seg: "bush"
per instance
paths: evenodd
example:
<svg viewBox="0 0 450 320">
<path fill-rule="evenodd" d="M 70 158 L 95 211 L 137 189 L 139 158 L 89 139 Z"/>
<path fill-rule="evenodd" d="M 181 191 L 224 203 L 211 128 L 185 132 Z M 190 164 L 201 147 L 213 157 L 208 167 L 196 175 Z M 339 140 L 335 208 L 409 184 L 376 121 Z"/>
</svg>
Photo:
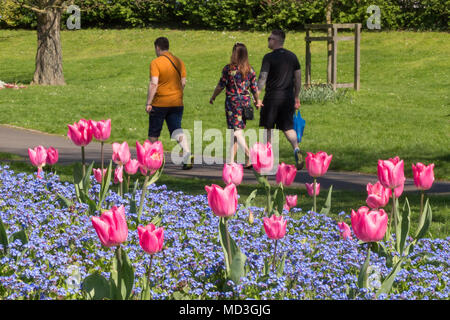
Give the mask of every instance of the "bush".
<svg viewBox="0 0 450 320">
<path fill-rule="evenodd" d="M 213 1 L 199 0 L 118 0 L 113 2 L 108 0 L 79 0 L 75 2 L 83 9 L 81 14 L 82 26 L 87 27 L 140 27 L 163 26 L 186 27 L 222 30 L 267 30 L 278 28 L 289 30 L 303 30 L 305 24 L 316 23 L 325 23 L 325 16 L 326 0 L 217 0 Z M 381 26 L 383 30 L 411 29 L 416 30 L 448 30 L 448 21 L 450 0 L 443 1 L 439 0 L 361 0 L 334 0 L 332 21 L 338 23 L 348 23 L 361 22 L 366 29 L 365 23 L 372 14 L 365 12 L 370 5 L 379 5 L 381 12 Z M 35 14 L 28 10 L 20 8 L 13 4 L 12 0 L 4 0 L 0 7 L 3 16 L 0 20 L 0 25 L 13 27 L 28 28 L 35 28 Z M 69 14 L 65 14 L 63 18 L 67 18 Z"/>
</svg>

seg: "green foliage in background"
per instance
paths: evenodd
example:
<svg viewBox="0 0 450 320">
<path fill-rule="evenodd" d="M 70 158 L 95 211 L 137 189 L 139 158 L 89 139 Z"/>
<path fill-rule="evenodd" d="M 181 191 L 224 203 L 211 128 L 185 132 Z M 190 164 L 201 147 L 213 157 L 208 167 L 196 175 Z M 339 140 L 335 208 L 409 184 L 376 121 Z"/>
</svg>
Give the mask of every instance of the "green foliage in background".
<svg viewBox="0 0 450 320">
<path fill-rule="evenodd" d="M 303 30 L 305 24 L 316 23 L 325 23 L 326 0 L 196 0 L 76 0 L 75 3 L 81 7 L 82 27 L 118 27 L 122 28 L 137 27 L 183 27 L 222 30 L 254 30 L 265 31 L 276 28 L 280 28 L 288 30 Z M 449 30 L 449 16 L 450 0 L 357 0 L 334 0 L 332 19 L 333 23 L 362 23 L 365 29 L 367 19 L 372 15 L 366 11 L 370 5 L 376 5 L 380 7 L 381 15 L 381 30 Z M 32 28 L 36 27 L 35 14 L 29 10 L 21 9 L 14 5 L 12 0 L 3 0 L 0 4 L 1 13 L 0 26 L 21 27 Z M 68 14 L 64 14 L 63 19 L 67 20 Z"/>
</svg>

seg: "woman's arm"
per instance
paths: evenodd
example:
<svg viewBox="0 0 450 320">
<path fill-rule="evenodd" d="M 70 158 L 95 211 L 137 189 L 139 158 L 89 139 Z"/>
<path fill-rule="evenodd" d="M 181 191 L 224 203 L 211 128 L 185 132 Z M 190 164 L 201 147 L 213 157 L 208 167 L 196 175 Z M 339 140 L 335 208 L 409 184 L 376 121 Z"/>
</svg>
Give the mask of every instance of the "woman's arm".
<svg viewBox="0 0 450 320">
<path fill-rule="evenodd" d="M 217 96 L 222 92 L 223 89 L 224 88 L 219 85 L 217 85 L 213 93 L 213 94 L 210 99 L 210 104 L 213 104 L 214 101 Z"/>
</svg>

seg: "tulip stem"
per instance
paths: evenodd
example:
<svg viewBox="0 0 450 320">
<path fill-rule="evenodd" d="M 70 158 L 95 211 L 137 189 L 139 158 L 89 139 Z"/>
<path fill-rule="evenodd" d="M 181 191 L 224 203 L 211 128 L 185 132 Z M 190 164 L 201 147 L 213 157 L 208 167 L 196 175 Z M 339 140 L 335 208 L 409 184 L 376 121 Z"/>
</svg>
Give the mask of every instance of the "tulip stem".
<svg viewBox="0 0 450 320">
<path fill-rule="evenodd" d="M 146 194 L 147 184 L 149 179 L 149 175 L 146 175 L 145 178 L 143 185 L 142 190 L 139 207 L 138 214 L 138 218 L 137 216 L 138 222 L 139 224 L 143 208 L 144 199 Z"/>
<path fill-rule="evenodd" d="M 228 257 L 230 269 L 231 269 L 232 262 L 231 247 L 230 240 L 230 236 L 228 230 L 228 222 L 226 217 L 222 218 L 224 219 L 225 228 L 226 232 L 228 253 Z"/>
<path fill-rule="evenodd" d="M 419 222 L 422 217 L 424 209 L 423 205 L 424 199 L 424 190 L 422 190 L 421 193 L 421 200 L 420 202 L 421 206 L 420 213 L 420 217 Z"/>
<path fill-rule="evenodd" d="M 85 162 L 85 151 L 84 146 L 81 146 L 82 160 L 82 167 L 83 177 L 84 177 L 86 173 Z"/>
<path fill-rule="evenodd" d="M 314 178 L 313 187 L 313 211 L 316 212 L 316 178 Z"/>
<path fill-rule="evenodd" d="M 276 258 L 277 244 L 278 240 L 275 240 L 275 244 L 274 253 L 272 266 L 272 270 L 273 272 L 275 268 Z"/>
<path fill-rule="evenodd" d="M 147 276 L 147 289 L 149 293 L 149 297 L 151 300 L 150 288 L 149 290 L 150 286 L 150 278 L 152 265 L 153 255 L 154 254 L 150 255 L 150 259 L 148 271 Z"/>
<path fill-rule="evenodd" d="M 103 172 L 104 168 L 104 143 L 102 140 L 101 145 L 101 170 L 102 184 L 103 182 L 104 176 Z"/>
</svg>

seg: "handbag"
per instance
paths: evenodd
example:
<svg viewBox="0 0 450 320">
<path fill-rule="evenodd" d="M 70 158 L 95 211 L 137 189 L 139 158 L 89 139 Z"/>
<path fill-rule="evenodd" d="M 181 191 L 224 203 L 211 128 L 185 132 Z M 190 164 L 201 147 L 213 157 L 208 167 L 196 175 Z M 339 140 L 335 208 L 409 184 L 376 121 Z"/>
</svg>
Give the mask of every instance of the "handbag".
<svg viewBox="0 0 450 320">
<path fill-rule="evenodd" d="M 254 118 L 254 111 L 250 101 L 249 103 L 244 105 L 243 108 L 243 119 L 246 120 L 253 120 Z M 237 88 L 236 81 L 234 82 L 235 86 L 237 95 L 238 94 L 240 100 L 240 95 Z M 249 94 L 250 100 L 253 101 L 253 97 Z"/>
<path fill-rule="evenodd" d="M 297 137 L 297 142 L 300 143 L 302 139 L 303 134 L 305 125 L 305 121 L 301 116 L 300 110 L 298 108 L 294 114 L 293 118 L 294 126 L 294 130 L 296 131 Z"/>
</svg>

